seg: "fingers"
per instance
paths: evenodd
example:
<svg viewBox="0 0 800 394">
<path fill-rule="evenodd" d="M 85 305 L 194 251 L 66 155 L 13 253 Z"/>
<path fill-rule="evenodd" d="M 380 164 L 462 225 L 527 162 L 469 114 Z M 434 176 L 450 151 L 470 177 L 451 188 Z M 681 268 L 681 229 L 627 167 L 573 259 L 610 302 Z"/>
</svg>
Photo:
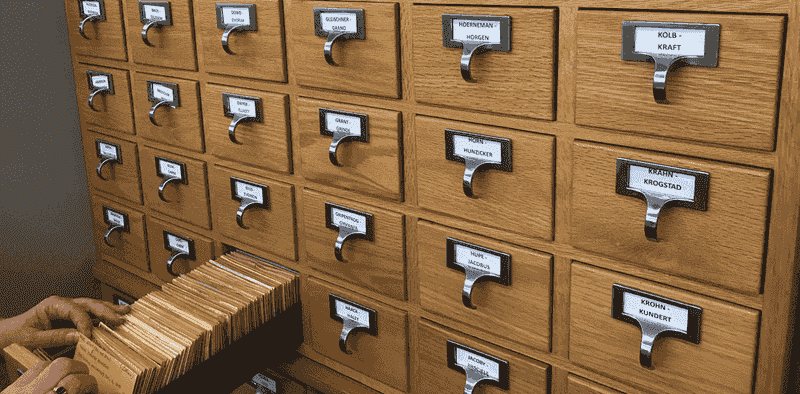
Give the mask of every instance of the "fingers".
<svg viewBox="0 0 800 394">
<path fill-rule="evenodd" d="M 82 362 L 62 357 L 51 362 L 31 383 L 34 387 L 46 387 L 51 388 L 56 387 L 62 379 L 71 374 L 89 374 L 89 368 Z"/>
<path fill-rule="evenodd" d="M 51 296 L 38 305 L 44 304 L 44 309 L 49 319 L 70 319 L 80 332 L 91 339 L 91 333 L 92 323 L 87 311 L 72 300 L 55 296 Z"/>
<path fill-rule="evenodd" d="M 98 391 L 98 387 L 96 379 L 92 376 L 88 374 L 70 374 L 63 378 L 56 386 L 56 387 L 60 386 L 65 388 L 67 394 L 96 394 Z"/>
<path fill-rule="evenodd" d="M 107 324 L 115 325 L 124 322 L 122 315 L 127 313 L 130 311 L 130 307 L 126 305 L 115 305 L 111 303 L 99 300 L 86 298 L 81 298 L 73 300 L 73 301 L 87 312 L 91 313 L 99 318 Z"/>
<path fill-rule="evenodd" d="M 47 348 L 77 344 L 80 338 L 78 330 L 72 329 L 55 329 L 53 330 L 39 331 L 31 334 L 23 341 L 20 344 L 29 348 L 37 348 L 35 347 Z"/>
<path fill-rule="evenodd" d="M 27 385 L 32 381 L 51 363 L 50 361 L 42 360 L 29 369 L 13 383 L 20 387 Z"/>
</svg>

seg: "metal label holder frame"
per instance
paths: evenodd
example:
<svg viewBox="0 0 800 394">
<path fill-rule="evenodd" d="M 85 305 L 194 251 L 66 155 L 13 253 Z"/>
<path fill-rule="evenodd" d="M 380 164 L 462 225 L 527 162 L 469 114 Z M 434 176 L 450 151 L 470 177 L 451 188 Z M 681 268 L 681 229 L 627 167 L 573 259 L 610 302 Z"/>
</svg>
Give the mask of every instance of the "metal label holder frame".
<svg viewBox="0 0 800 394">
<path fill-rule="evenodd" d="M 475 387 L 479 384 L 489 385 L 497 387 L 503 390 L 510 390 L 510 374 L 509 363 L 504 360 L 450 340 L 447 340 L 446 344 L 447 348 L 447 363 L 449 368 L 460 372 L 466 374 L 466 381 L 464 391 L 465 394 L 471 394 Z M 470 374 L 471 370 L 468 370 L 457 363 L 457 358 L 456 356 L 457 348 L 490 360 L 498 364 L 498 370 L 499 380 L 495 380 L 485 377 L 478 373 Z"/>
<path fill-rule="evenodd" d="M 341 351 L 347 354 L 353 354 L 347 348 L 346 344 L 349 337 L 353 332 L 362 332 L 374 336 L 378 336 L 377 313 L 375 310 L 345 299 L 331 293 L 329 296 L 329 303 L 330 317 L 335 320 L 343 323 L 343 328 L 339 340 L 339 346 Z M 336 310 L 336 301 L 367 312 L 369 317 L 369 326 L 365 327 L 364 325 L 346 317 L 340 316 Z"/>
<path fill-rule="evenodd" d="M 165 179 L 160 185 L 158 190 L 160 199 L 165 202 L 170 203 L 170 201 L 166 200 L 163 194 L 165 188 L 168 184 L 173 182 L 188 185 L 188 172 L 185 163 L 175 161 L 158 156 L 155 156 L 156 173 L 158 177 Z M 163 161 L 176 165 L 180 167 L 181 174 L 180 178 L 170 176 L 161 172 L 160 162 Z"/>
<path fill-rule="evenodd" d="M 259 207 L 266 210 L 270 210 L 269 186 L 255 183 L 234 177 L 230 177 L 231 193 L 232 199 L 241 203 L 237 211 L 237 224 L 244 229 L 248 229 L 243 222 L 243 216 L 246 210 L 252 207 Z M 241 183 L 262 189 L 263 203 L 261 203 L 238 194 L 236 186 L 236 183 Z"/>
<path fill-rule="evenodd" d="M 171 253 L 171 255 L 167 262 L 167 271 L 173 276 L 180 276 L 173 271 L 173 264 L 176 259 L 180 257 L 183 257 L 190 260 L 196 260 L 195 249 L 195 245 L 192 239 L 176 234 L 164 229 L 163 234 L 164 248 Z M 171 246 L 169 242 L 169 237 L 170 235 L 174 237 L 187 242 L 189 251 L 188 253 L 177 249 Z"/>
<path fill-rule="evenodd" d="M 110 243 L 109 238 L 112 233 L 117 231 L 121 232 L 130 233 L 130 223 L 129 219 L 128 214 L 115 210 L 104 205 L 102 208 L 103 214 L 103 219 L 105 223 L 109 226 L 104 236 L 104 241 L 107 246 L 112 247 L 116 246 Z M 109 212 L 119 215 L 123 216 L 123 226 L 110 221 L 108 217 Z"/>
<path fill-rule="evenodd" d="M 155 120 L 155 112 L 159 107 L 167 106 L 174 109 L 175 108 L 180 107 L 180 100 L 179 85 L 176 83 L 170 83 L 151 80 L 147 80 L 147 85 L 148 101 L 155 103 L 151 108 L 149 112 L 149 115 L 151 123 L 156 126 L 160 126 Z M 173 100 L 163 100 L 154 96 L 154 86 L 156 84 L 172 90 Z"/>
<path fill-rule="evenodd" d="M 106 15 L 104 3 L 104 0 L 90 0 L 99 3 L 100 13 L 99 15 L 95 14 L 86 14 L 83 10 L 83 3 L 88 0 L 78 0 L 79 10 L 79 14 L 81 21 L 79 24 L 79 34 L 85 39 L 90 39 L 85 33 L 85 25 L 87 22 L 91 22 L 95 23 L 101 21 L 106 21 Z"/>
<path fill-rule="evenodd" d="M 512 142 L 510 139 L 497 137 L 449 129 L 445 129 L 445 157 L 447 160 L 465 164 L 465 172 L 463 178 L 463 190 L 466 196 L 470 197 L 474 197 L 473 188 L 473 177 L 475 172 L 486 169 L 494 169 L 509 172 L 513 172 L 512 159 Z M 454 136 L 459 136 L 496 142 L 501 143 L 501 163 L 495 163 L 473 158 L 465 158 L 460 156 L 455 153 L 455 145 Z"/>
<path fill-rule="evenodd" d="M 465 273 L 465 282 L 462 291 L 462 301 L 465 306 L 471 309 L 476 309 L 472 302 L 472 291 L 476 282 L 483 281 L 491 281 L 506 286 L 511 286 L 511 256 L 512 255 L 448 237 L 446 238 L 446 264 L 448 268 L 460 271 Z M 456 246 L 459 245 L 501 258 L 500 259 L 500 277 L 486 271 L 478 270 L 463 266 L 457 262 Z"/>
<path fill-rule="evenodd" d="M 332 164 L 336 166 L 343 166 L 338 160 L 337 152 L 340 144 L 346 142 L 353 141 L 365 143 L 369 143 L 368 122 L 369 118 L 368 114 L 362 114 L 326 108 L 319 108 L 320 132 L 321 135 L 333 137 L 329 150 L 329 159 Z M 327 129 L 327 121 L 326 114 L 336 114 L 344 116 L 355 117 L 360 119 L 361 136 L 357 136 L 341 133 Z"/>
<path fill-rule="evenodd" d="M 612 284 L 612 307 L 611 312 L 612 318 L 637 326 L 642 333 L 642 341 L 640 347 L 640 365 L 645 368 L 652 369 L 652 346 L 657 339 L 669 337 L 679 339 L 696 344 L 700 344 L 700 329 L 702 313 L 702 308 L 618 284 Z M 624 313 L 624 292 L 647 298 L 682 309 L 688 310 L 687 332 L 682 332 L 667 326 L 656 324 L 647 324 L 630 315 Z"/>
<path fill-rule="evenodd" d="M 332 52 L 333 44 L 337 41 L 342 41 L 352 39 L 356 39 L 365 40 L 366 33 L 364 20 L 365 16 L 363 9 L 336 8 L 314 7 L 313 10 L 315 29 L 315 36 L 328 37 L 324 46 L 324 56 L 327 63 L 332 66 L 337 66 L 333 59 Z M 322 25 L 321 14 L 326 12 L 339 13 L 346 13 L 355 14 L 357 30 L 355 33 L 342 33 L 330 32 L 323 29 Z"/>
<path fill-rule="evenodd" d="M 223 50 L 227 53 L 233 55 L 234 53 L 230 50 L 229 43 L 230 34 L 236 32 L 257 31 L 256 4 L 219 3 L 215 3 L 216 16 L 217 20 L 217 28 L 224 30 L 221 40 Z M 244 8 L 248 10 L 250 23 L 248 24 L 228 24 L 224 23 L 223 8 Z"/>
<path fill-rule="evenodd" d="M 121 148 L 119 144 L 114 143 L 98 139 L 95 139 L 95 143 L 96 151 L 97 156 L 100 160 L 96 170 L 98 176 L 104 181 L 108 179 L 102 176 L 102 168 L 107 164 L 111 165 L 116 164 L 122 165 L 123 161 L 121 152 Z M 101 154 L 101 144 L 109 145 L 114 147 L 116 152 L 116 157 L 112 157 Z"/>
<path fill-rule="evenodd" d="M 645 236 L 652 241 L 657 241 L 657 232 L 658 218 L 661 210 L 675 206 L 701 211 L 707 211 L 710 174 L 706 172 L 686 169 L 653 163 L 623 158 L 617 158 L 616 167 L 616 185 L 615 190 L 617 194 L 633 197 L 645 201 L 647 206 L 647 211 L 645 219 Z M 674 197 L 666 197 L 637 189 L 629 186 L 630 165 L 677 173 L 695 177 L 694 197 L 691 201 Z"/>
<path fill-rule="evenodd" d="M 343 262 L 342 250 L 344 242 L 352 238 L 361 238 L 371 242 L 374 241 L 374 215 L 367 213 L 327 202 L 325 204 L 325 213 L 326 227 L 330 229 L 337 230 L 339 234 L 335 246 L 335 255 L 338 261 Z M 342 210 L 365 218 L 366 233 L 361 233 L 354 229 L 348 228 L 343 226 L 341 227 L 333 224 L 332 208 Z"/>
<path fill-rule="evenodd" d="M 451 14 L 442 14 L 443 47 L 463 49 L 460 65 L 461 74 L 463 79 L 467 82 L 477 82 L 472 78 L 471 71 L 471 63 L 473 56 L 488 51 L 509 52 L 511 49 L 511 16 L 481 15 Z M 453 39 L 453 19 L 473 20 L 480 21 L 492 21 L 500 23 L 500 43 L 490 43 L 478 41 L 459 41 Z"/>
<path fill-rule="evenodd" d="M 229 138 L 233 143 L 240 144 L 243 144 L 236 139 L 235 132 L 236 127 L 241 123 L 252 122 L 263 123 L 263 104 L 261 98 L 234 94 L 230 93 L 222 93 L 223 109 L 225 117 L 234 118 L 228 128 Z M 249 115 L 240 114 L 231 112 L 229 99 L 233 99 L 231 98 L 253 101 L 255 102 L 255 114 Z"/>
</svg>

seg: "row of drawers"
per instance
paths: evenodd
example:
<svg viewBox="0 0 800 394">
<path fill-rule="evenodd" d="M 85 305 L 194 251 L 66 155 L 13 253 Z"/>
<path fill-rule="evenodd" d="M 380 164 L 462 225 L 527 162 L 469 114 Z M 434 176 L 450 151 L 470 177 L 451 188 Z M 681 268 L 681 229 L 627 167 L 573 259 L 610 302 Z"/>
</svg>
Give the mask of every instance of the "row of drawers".
<svg viewBox="0 0 800 394">
<path fill-rule="evenodd" d="M 774 150 L 782 65 L 785 17 L 741 15 L 596 11 L 579 11 L 575 76 L 576 124 L 754 149 Z M 436 6 L 416 5 L 412 7 L 413 74 L 411 83 L 416 102 L 548 120 L 555 120 L 557 32 L 557 10 L 544 8 Z M 143 45 L 137 1 L 126 1 L 128 40 L 137 63 L 196 70 L 193 36 L 200 38 L 202 71 L 230 76 L 286 82 L 287 76 L 280 3 L 274 0 L 257 3 L 259 30 L 231 35 L 235 55 L 225 54 L 220 43 L 222 31 L 217 28 L 215 2 L 195 0 L 197 32 L 193 31 L 190 0 L 172 1 L 174 25 L 151 31 L 155 48 Z M 398 4 L 335 2 L 335 7 L 364 9 L 366 38 L 333 43 L 336 66 L 326 64 L 322 52 L 325 37 L 315 36 L 313 7 L 331 6 L 331 2 L 298 2 L 288 16 L 287 38 L 291 43 L 294 77 L 299 85 L 363 94 L 399 98 L 401 89 Z M 720 24 L 721 28 L 718 67 L 677 67 L 668 74 L 669 104 L 655 103 L 652 93 L 653 67 L 650 63 L 620 60 L 623 20 Z M 442 45 L 442 14 L 458 14 L 511 16 L 511 51 L 477 54 L 471 64 L 474 83 L 464 81 L 458 68 L 462 50 Z M 77 32 L 79 2 L 67 2 L 72 40 L 78 54 L 127 59 L 119 0 L 108 0 L 106 5 L 107 21 L 97 22 L 96 39 L 82 39 Z M 233 83 L 246 85 L 245 79 Z"/>
</svg>

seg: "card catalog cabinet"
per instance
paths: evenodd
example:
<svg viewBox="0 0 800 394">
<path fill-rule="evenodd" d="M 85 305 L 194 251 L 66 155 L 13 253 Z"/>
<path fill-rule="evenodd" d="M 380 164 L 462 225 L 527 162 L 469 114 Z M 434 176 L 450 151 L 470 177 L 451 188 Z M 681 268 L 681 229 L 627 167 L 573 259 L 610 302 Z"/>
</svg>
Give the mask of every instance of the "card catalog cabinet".
<svg viewBox="0 0 800 394">
<path fill-rule="evenodd" d="M 800 135 L 800 0 L 694 1 L 558 0 L 551 2 L 425 0 L 315 1 L 301 0 L 64 0 L 97 254 L 94 271 L 108 300 L 132 301 L 207 260 L 237 249 L 301 273 L 304 343 L 296 350 L 303 359 L 275 372 L 292 392 L 426 394 L 440 391 L 486 393 L 775 393 L 787 390 L 793 345 L 799 264 Z"/>
</svg>

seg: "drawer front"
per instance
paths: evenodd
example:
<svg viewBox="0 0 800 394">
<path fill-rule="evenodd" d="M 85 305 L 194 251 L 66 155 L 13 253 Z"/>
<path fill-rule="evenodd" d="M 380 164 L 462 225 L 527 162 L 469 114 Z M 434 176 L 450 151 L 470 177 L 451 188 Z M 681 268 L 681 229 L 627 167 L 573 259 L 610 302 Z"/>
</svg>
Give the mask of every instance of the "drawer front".
<svg viewBox="0 0 800 394">
<path fill-rule="evenodd" d="M 132 305 L 136 300 L 136 298 L 120 291 L 106 284 L 101 283 L 101 296 L 103 301 L 109 302 L 113 304 L 120 305 Z"/>
<path fill-rule="evenodd" d="M 408 326 L 406 313 L 363 296 L 333 286 L 310 276 L 305 282 L 303 298 L 304 338 L 313 350 L 346 366 L 402 391 L 408 391 Z M 351 355 L 344 353 L 340 348 L 339 342 L 343 329 L 343 322 L 331 318 L 330 299 L 331 294 L 374 311 L 375 318 L 372 324 L 377 329 L 370 333 L 363 331 L 354 331 L 347 337 L 346 346 Z"/>
<path fill-rule="evenodd" d="M 181 148 L 199 152 L 204 152 L 202 122 L 201 117 L 198 82 L 165 76 L 136 73 L 134 77 L 133 88 L 134 108 L 137 127 L 140 135 L 151 140 Z M 168 105 L 159 106 L 154 112 L 154 125 L 150 118 L 150 112 L 154 106 L 158 104 L 158 99 L 150 100 L 148 96 L 148 81 L 154 81 L 156 85 L 170 87 L 177 84 L 177 95 L 174 89 L 170 89 L 174 97 L 178 97 L 180 105 L 173 108 Z"/>
<path fill-rule="evenodd" d="M 328 394 L 348 394 L 352 393 L 365 394 L 378 394 L 378 392 L 328 367 L 299 354 L 295 354 L 286 362 L 280 364 L 275 368 L 285 375 L 302 382 L 306 385 L 306 394 L 317 394 L 321 393 Z"/>
<path fill-rule="evenodd" d="M 127 57 L 123 19 L 123 14 L 120 0 L 104 0 L 101 10 L 104 20 L 87 20 L 83 25 L 83 32 L 86 38 L 81 35 L 80 23 L 90 15 L 82 11 L 84 7 L 84 0 L 67 0 L 65 3 L 70 45 L 76 54 L 97 57 L 126 61 Z M 87 0 L 89 3 L 86 10 L 91 12 L 97 8 L 92 2 L 96 0 Z"/>
<path fill-rule="evenodd" d="M 652 269 L 715 284 L 744 293 L 758 294 L 761 284 L 771 173 L 767 170 L 583 142 L 573 144 L 573 178 L 571 212 L 572 222 L 572 241 L 575 246 L 631 262 Z M 645 235 L 646 202 L 637 198 L 615 193 L 617 158 L 623 158 L 709 173 L 707 210 L 703 211 L 673 206 L 662 209 L 657 220 L 657 242 L 649 241 Z"/>
<path fill-rule="evenodd" d="M 509 231 L 548 240 L 553 238 L 553 195 L 555 167 L 554 137 L 520 131 L 447 120 L 417 116 L 415 121 L 417 160 L 417 182 L 419 205 L 424 208 L 441 212 Z M 463 162 L 448 160 L 447 153 L 446 133 L 447 129 L 487 136 L 509 139 L 511 147 L 511 172 L 495 168 L 479 167 L 472 177 L 472 197 L 467 197 L 463 185 L 466 166 Z M 480 152 L 481 147 L 474 147 Z"/>
<path fill-rule="evenodd" d="M 424 310 L 476 327 L 491 336 L 501 336 L 528 346 L 546 351 L 550 351 L 552 256 L 424 221 L 419 221 L 417 225 L 419 277 L 421 303 Z M 481 277 L 473 284 L 470 298 L 473 309 L 465 305 L 462 294 L 467 276 L 471 278 Z M 469 275 L 457 266 L 468 266 L 470 271 Z M 504 258 L 509 268 L 503 269 Z M 476 268 L 477 264 L 490 268 Z M 501 274 L 497 278 L 491 274 Z"/>
<path fill-rule="evenodd" d="M 304 189 L 304 210 L 305 232 L 304 237 L 308 263 L 313 268 L 340 279 L 350 282 L 367 289 L 401 300 L 405 299 L 405 281 L 406 271 L 404 243 L 404 215 L 363 204 Z M 334 247 L 341 231 L 327 227 L 326 203 L 334 204 L 340 207 L 372 215 L 371 240 L 365 237 L 355 238 L 347 238 L 342 245 L 342 261 L 337 260 Z"/>
<path fill-rule="evenodd" d="M 146 23 L 141 20 L 139 0 L 125 0 L 128 44 L 132 49 L 132 54 L 134 63 L 188 70 L 197 70 L 197 65 L 191 0 L 169 0 L 169 12 L 171 19 L 171 25 L 159 27 L 153 26 L 147 31 L 147 39 L 152 47 L 146 44 L 142 35 Z"/>
<path fill-rule="evenodd" d="M 205 84 L 203 90 L 203 116 L 205 123 L 205 139 L 209 152 L 219 158 L 283 173 L 290 173 L 292 168 L 289 129 L 289 114 L 288 95 L 209 84 Z M 236 99 L 228 96 L 224 98 L 222 94 L 231 94 L 250 98 L 240 106 L 234 101 L 233 111 L 252 110 L 260 111 L 260 121 L 245 118 L 235 125 L 233 138 L 236 142 L 231 139 L 229 129 L 237 114 L 229 110 L 226 117 L 224 102 Z M 260 105 L 256 99 L 260 99 Z M 255 101 L 255 105 L 249 105 Z"/>
<path fill-rule="evenodd" d="M 91 198 L 95 244 L 103 256 L 108 256 L 113 258 L 112 262 L 120 261 L 143 271 L 149 272 L 144 214 L 127 206 L 101 197 L 93 194 Z M 121 216 L 125 219 L 117 221 Z"/>
<path fill-rule="evenodd" d="M 160 220 L 149 215 L 148 220 L 148 235 L 149 254 L 152 272 L 165 282 L 171 282 L 175 277 L 189 272 L 215 257 L 213 240 L 177 226 L 164 220 Z"/>
<path fill-rule="evenodd" d="M 141 205 L 143 201 L 139 168 L 139 159 L 137 145 L 131 142 L 89 131 L 86 131 L 83 137 L 86 170 L 90 185 L 96 189 L 116 196 L 137 204 Z"/>
<path fill-rule="evenodd" d="M 752 388 L 760 312 L 746 308 L 632 277 L 573 262 L 572 269 L 570 308 L 570 360 L 578 364 L 633 386 L 666 393 L 707 393 L 711 392 L 750 393 Z M 624 286 L 702 308 L 698 344 L 675 338 L 658 338 L 652 348 L 652 370 L 641 367 L 639 354 L 642 335 L 638 326 L 611 318 L 612 298 L 612 287 L 615 283 Z"/>
<path fill-rule="evenodd" d="M 555 120 L 555 95 L 557 11 L 553 9 L 530 9 L 513 7 L 480 7 L 415 5 L 412 12 L 414 79 L 414 94 L 417 101 L 423 103 L 451 106 L 484 112 L 493 112 L 549 120 Z M 495 51 L 473 54 L 470 67 L 472 82 L 466 82 L 460 70 L 460 60 L 464 49 L 443 46 L 442 14 L 510 16 L 510 52 Z"/>
<path fill-rule="evenodd" d="M 210 188 L 213 210 L 214 227 L 222 234 L 267 252 L 293 261 L 297 259 L 296 222 L 295 217 L 294 186 L 214 165 L 211 175 Z M 241 227 L 237 218 L 239 211 L 243 204 L 245 208 L 241 217 L 241 223 L 245 228 Z M 255 201 L 253 205 L 245 205 L 249 201 Z M 241 188 L 250 189 L 242 192 Z M 256 202 L 260 194 L 261 200 Z M 266 185 L 266 190 L 262 189 Z"/>
<path fill-rule="evenodd" d="M 570 374 L 567 379 L 567 392 L 570 394 L 622 394 L 621 392 L 611 389 L 575 375 Z"/>
<path fill-rule="evenodd" d="M 713 14 L 580 11 L 578 15 L 576 85 L 576 124 L 718 144 L 765 150 L 774 150 L 785 18 L 780 16 L 727 15 Z M 656 103 L 652 91 L 654 72 L 653 63 L 621 60 L 622 21 L 643 21 L 720 24 L 718 66 L 714 67 L 685 66 L 672 68 L 666 76 L 666 93 L 668 104 Z"/>
<path fill-rule="evenodd" d="M 210 230 L 211 225 L 207 184 L 207 170 L 205 162 L 147 147 L 142 147 L 142 161 L 141 165 L 143 194 L 147 206 L 164 214 Z M 181 180 L 166 182 L 160 197 L 159 189 L 162 184 L 169 179 L 173 178 L 169 173 L 176 165 L 185 167 L 181 176 Z M 162 175 L 158 175 L 164 166 L 168 167 Z M 161 163 L 173 163 L 171 164 L 157 164 L 157 160 Z"/>
<path fill-rule="evenodd" d="M 87 123 L 117 132 L 131 135 L 135 134 L 131 96 L 129 71 L 103 67 L 87 64 L 77 64 L 74 70 L 75 74 L 75 82 L 79 111 L 83 120 Z M 101 86 L 110 74 L 110 85 L 113 89 L 113 93 L 102 90 Z M 90 85 L 91 76 L 98 78 L 99 85 Z M 94 110 L 88 104 L 91 97 Z M 92 98 L 92 92 L 100 90 Z"/>
<path fill-rule="evenodd" d="M 286 67 L 283 31 L 282 5 L 280 0 L 235 0 L 231 1 L 199 0 L 197 4 L 197 20 L 196 29 L 199 42 L 198 49 L 202 51 L 202 67 L 206 72 L 249 78 L 286 82 Z M 228 37 L 228 48 L 232 53 L 226 52 L 223 47 L 223 35 L 227 29 L 218 27 L 217 3 L 222 4 L 249 4 L 255 6 L 255 17 L 253 23 L 256 30 L 238 29 L 231 32 Z M 249 10 L 242 14 L 246 20 L 250 20 Z M 233 11 L 240 11 L 241 7 Z"/>
<path fill-rule="evenodd" d="M 401 177 L 402 168 L 401 151 L 401 118 L 399 112 L 300 98 L 297 107 L 300 143 L 301 170 L 304 177 L 311 181 L 395 200 L 402 200 Z M 366 126 L 366 138 L 357 137 L 343 139 L 335 148 L 337 166 L 330 157 L 329 151 L 336 136 L 336 127 L 338 123 L 345 127 L 337 133 L 358 133 L 360 124 L 362 131 Z M 323 127 L 326 133 L 322 134 Z"/>
<path fill-rule="evenodd" d="M 488 394 L 513 393 L 548 393 L 550 366 L 524 357 L 510 351 L 464 335 L 424 320 L 419 322 L 419 363 L 417 372 L 419 393 L 445 392 L 450 393 L 466 392 L 464 389 L 467 378 L 464 371 L 452 368 L 448 360 L 448 352 L 452 350 L 456 353 L 453 357 L 457 366 L 460 355 L 462 361 L 468 357 L 487 355 L 504 361 L 507 366 L 508 389 L 491 386 L 483 382 L 477 384 L 475 390 Z M 448 349 L 448 341 L 454 342 L 461 346 Z M 487 360 L 473 359 L 467 363 L 485 363 Z M 500 377 L 504 381 L 505 374 L 501 372 Z M 464 347 L 468 348 L 465 352 Z"/>
<path fill-rule="evenodd" d="M 309 2 L 303 1 L 293 5 L 288 26 L 289 38 L 292 42 L 293 49 L 295 75 L 300 85 L 371 95 L 400 98 L 399 43 L 399 15 L 397 3 L 335 2 Z M 329 7 L 363 10 L 365 35 L 363 39 L 350 39 L 334 42 L 331 53 L 336 66 L 327 63 L 324 54 L 325 37 L 315 35 L 314 7 Z"/>
</svg>

